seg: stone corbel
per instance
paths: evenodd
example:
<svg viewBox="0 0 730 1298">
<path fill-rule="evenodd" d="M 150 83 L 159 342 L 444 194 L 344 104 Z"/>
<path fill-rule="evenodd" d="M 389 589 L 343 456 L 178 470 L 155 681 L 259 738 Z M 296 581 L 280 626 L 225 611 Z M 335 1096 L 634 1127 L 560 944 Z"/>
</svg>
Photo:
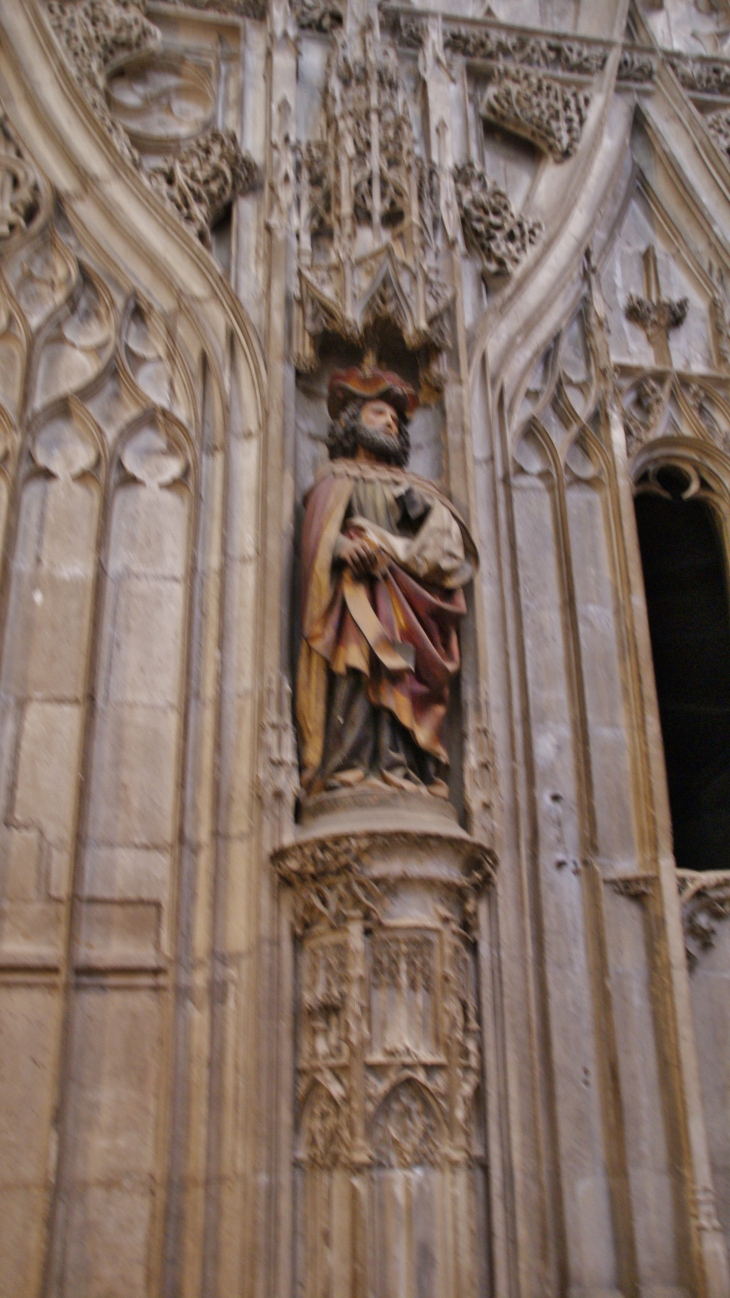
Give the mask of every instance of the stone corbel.
<svg viewBox="0 0 730 1298">
<path fill-rule="evenodd" d="M 515 211 L 506 193 L 471 161 L 455 167 L 454 174 L 456 193 L 466 249 L 479 257 L 483 277 L 486 281 L 513 274 L 539 239 L 543 228 L 540 222 L 531 222 Z"/>
<path fill-rule="evenodd" d="M 703 952 L 714 947 L 717 923 L 730 917 L 730 871 L 677 871 L 682 919 L 688 963 L 690 970 L 695 968 Z"/>
<path fill-rule="evenodd" d="M 480 116 L 530 141 L 558 162 L 566 161 L 577 151 L 591 100 L 589 93 L 543 74 L 517 66 L 499 66 L 480 103 Z"/>
<path fill-rule="evenodd" d="M 633 875 L 624 875 L 606 879 L 605 882 L 619 895 L 634 900 L 642 901 L 651 896 L 655 881 L 655 876 L 648 874 L 635 874 Z"/>
<path fill-rule="evenodd" d="M 210 230 L 237 195 L 249 192 L 260 184 L 261 176 L 259 168 L 250 155 L 242 153 L 233 132 L 214 129 L 206 132 L 180 152 L 171 156 L 147 174 L 154 187 L 179 214 L 206 246 L 210 246 Z"/>
</svg>

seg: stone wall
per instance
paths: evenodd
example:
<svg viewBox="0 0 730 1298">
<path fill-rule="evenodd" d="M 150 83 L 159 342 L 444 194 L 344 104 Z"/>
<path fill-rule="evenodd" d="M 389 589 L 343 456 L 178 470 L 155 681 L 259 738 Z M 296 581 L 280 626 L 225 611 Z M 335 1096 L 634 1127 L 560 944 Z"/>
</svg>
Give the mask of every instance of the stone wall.
<svg viewBox="0 0 730 1298">
<path fill-rule="evenodd" d="M 463 1294 L 727 1298 L 730 1233 L 727 1036 L 729 872 L 677 876 L 633 502 L 670 465 L 714 508 L 730 546 L 730 68 L 725 5 L 707 1 L 543 0 L 419 9 L 354 0 L 191 0 L 191 4 L 99 0 L 0 0 L 0 1027 L 0 1292 L 10 1298 L 173 1298 Z M 327 379 L 372 348 L 419 389 L 422 405 L 412 424 L 412 468 L 453 500 L 474 533 L 481 559 L 461 637 L 462 671 L 448 720 L 451 806 L 447 826 L 397 800 L 383 821 L 306 825 L 292 721 L 302 499 L 326 457 Z"/>
</svg>

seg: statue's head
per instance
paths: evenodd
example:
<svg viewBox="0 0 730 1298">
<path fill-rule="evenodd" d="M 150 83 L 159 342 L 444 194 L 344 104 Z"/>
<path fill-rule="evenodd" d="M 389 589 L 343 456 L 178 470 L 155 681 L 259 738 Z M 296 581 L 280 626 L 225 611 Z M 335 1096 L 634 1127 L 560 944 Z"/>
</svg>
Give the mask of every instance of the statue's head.
<svg viewBox="0 0 730 1298">
<path fill-rule="evenodd" d="M 359 447 L 382 462 L 403 467 L 407 463 L 410 447 L 408 419 L 418 405 L 418 396 L 407 382 L 394 373 L 373 368 L 355 367 L 333 373 L 328 388 L 328 411 L 332 419 L 328 437 L 329 458 L 355 458 Z"/>
</svg>

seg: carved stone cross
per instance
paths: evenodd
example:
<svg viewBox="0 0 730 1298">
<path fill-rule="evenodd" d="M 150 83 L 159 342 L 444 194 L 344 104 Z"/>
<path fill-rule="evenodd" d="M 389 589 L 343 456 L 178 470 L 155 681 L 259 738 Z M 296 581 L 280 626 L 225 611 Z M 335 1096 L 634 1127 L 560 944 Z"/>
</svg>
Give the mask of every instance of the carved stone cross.
<svg viewBox="0 0 730 1298">
<path fill-rule="evenodd" d="M 644 277 L 646 297 L 630 295 L 626 309 L 626 317 L 643 329 L 654 352 L 656 366 L 671 369 L 672 363 L 668 336 L 670 331 L 679 327 L 685 321 L 689 303 L 687 298 L 675 301 L 662 298 L 655 247 L 651 244 L 643 254 Z"/>
</svg>

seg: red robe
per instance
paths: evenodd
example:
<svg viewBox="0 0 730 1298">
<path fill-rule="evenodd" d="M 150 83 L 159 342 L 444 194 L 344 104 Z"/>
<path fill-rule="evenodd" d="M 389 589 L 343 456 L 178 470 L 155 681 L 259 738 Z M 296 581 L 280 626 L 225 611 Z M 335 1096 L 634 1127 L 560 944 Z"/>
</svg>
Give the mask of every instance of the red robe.
<svg viewBox="0 0 730 1298">
<path fill-rule="evenodd" d="M 352 668 L 367 678 L 367 695 L 374 706 L 389 709 L 413 737 L 418 747 L 445 764 L 449 760 L 440 736 L 451 682 L 460 666 L 457 626 L 466 609 L 462 587 L 470 580 L 476 565 L 476 551 L 464 524 L 452 506 L 433 485 L 395 468 L 339 459 L 326 467 L 308 496 L 302 538 L 302 637 L 297 684 L 297 708 L 305 786 L 322 763 L 327 701 L 328 671 L 343 675 Z M 414 486 L 426 504 L 426 520 L 410 540 L 346 517 L 358 479 L 378 480 L 396 497 Z M 361 579 L 335 560 L 335 548 L 341 534 L 371 529 L 392 552 L 378 574 Z"/>
</svg>

